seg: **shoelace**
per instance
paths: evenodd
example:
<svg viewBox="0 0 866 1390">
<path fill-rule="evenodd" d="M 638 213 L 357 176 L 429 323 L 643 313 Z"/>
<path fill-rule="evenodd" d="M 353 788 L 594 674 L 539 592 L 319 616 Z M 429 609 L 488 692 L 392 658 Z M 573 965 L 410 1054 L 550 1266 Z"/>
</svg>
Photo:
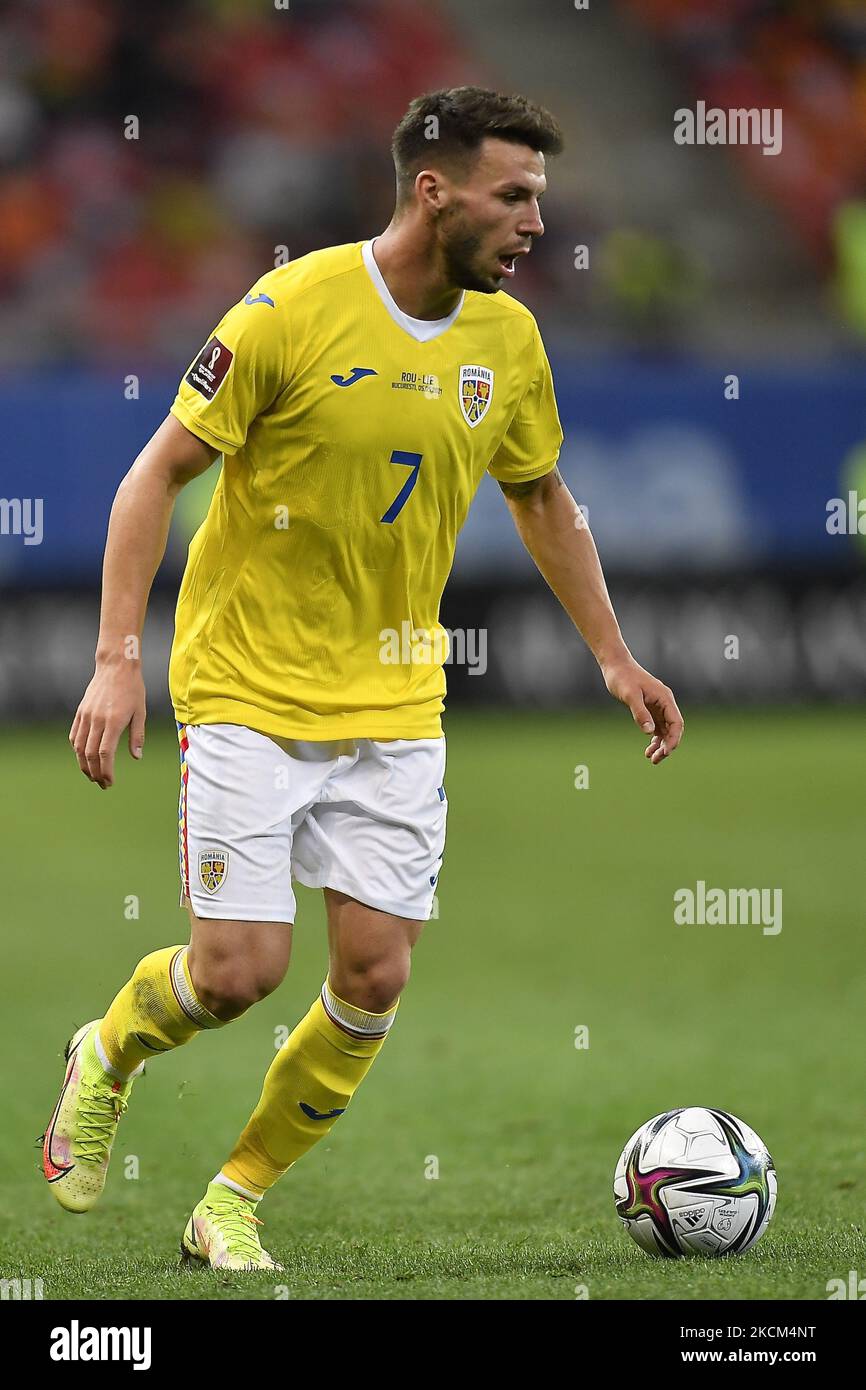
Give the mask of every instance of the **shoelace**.
<svg viewBox="0 0 866 1390">
<path fill-rule="evenodd" d="M 264 1224 L 253 1212 L 238 1209 L 233 1203 L 211 1203 L 205 1209 L 218 1225 L 220 1232 L 230 1245 L 232 1254 L 237 1254 L 257 1262 L 263 1254 L 256 1227 Z"/>
<path fill-rule="evenodd" d="M 73 1144 L 73 1155 L 77 1160 L 98 1164 L 104 1161 L 110 1149 L 118 1121 L 128 1108 L 127 1103 L 121 1096 L 86 1081 L 81 1081 L 78 1107 L 79 1131 Z"/>
</svg>

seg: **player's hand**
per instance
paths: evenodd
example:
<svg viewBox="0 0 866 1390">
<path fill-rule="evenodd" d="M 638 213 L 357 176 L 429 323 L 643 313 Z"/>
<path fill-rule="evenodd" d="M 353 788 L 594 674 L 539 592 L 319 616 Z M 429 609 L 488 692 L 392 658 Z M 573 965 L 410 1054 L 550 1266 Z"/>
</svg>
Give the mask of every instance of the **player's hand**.
<svg viewBox="0 0 866 1390">
<path fill-rule="evenodd" d="M 113 785 L 115 755 L 120 737 L 125 729 L 129 729 L 129 753 L 138 760 L 143 750 L 146 715 L 146 695 L 139 662 L 121 659 L 111 663 L 99 663 L 79 706 L 71 727 L 69 737 L 81 770 L 88 779 L 105 789 Z"/>
<path fill-rule="evenodd" d="M 671 690 L 630 658 L 626 661 L 606 667 L 603 672 L 608 691 L 629 708 L 638 727 L 652 736 L 644 754 L 654 766 L 669 757 L 679 744 L 683 735 L 684 722 Z"/>
</svg>

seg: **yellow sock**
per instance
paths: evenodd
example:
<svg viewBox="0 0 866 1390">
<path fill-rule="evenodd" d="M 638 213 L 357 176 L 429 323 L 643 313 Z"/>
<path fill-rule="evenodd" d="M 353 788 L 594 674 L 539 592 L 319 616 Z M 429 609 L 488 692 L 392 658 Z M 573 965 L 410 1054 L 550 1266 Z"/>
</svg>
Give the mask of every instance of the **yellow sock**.
<svg viewBox="0 0 866 1390">
<path fill-rule="evenodd" d="M 96 1044 L 102 1060 L 121 1076 L 129 1076 L 143 1060 L 188 1042 L 204 1028 L 221 1027 L 223 1022 L 206 1010 L 196 997 L 187 962 L 187 946 L 175 946 L 154 952 L 140 961 L 131 978 L 115 997 L 99 1027 Z"/>
<path fill-rule="evenodd" d="M 276 1055 L 266 1075 L 260 1100 L 219 1177 L 253 1198 L 261 1196 L 299 1158 L 330 1131 L 378 1054 L 394 1019 L 398 1005 L 381 1014 L 365 1012 L 334 995 L 327 979 L 321 994 Z"/>
</svg>

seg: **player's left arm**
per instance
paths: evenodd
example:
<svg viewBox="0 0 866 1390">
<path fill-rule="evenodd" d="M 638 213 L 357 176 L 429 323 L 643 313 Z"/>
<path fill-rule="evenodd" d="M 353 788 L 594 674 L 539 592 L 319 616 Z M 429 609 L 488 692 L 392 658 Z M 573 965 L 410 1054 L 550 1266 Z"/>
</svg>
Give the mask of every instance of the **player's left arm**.
<svg viewBox="0 0 866 1390">
<path fill-rule="evenodd" d="M 521 539 L 541 573 L 595 656 L 609 692 L 629 708 L 638 726 L 652 737 L 645 751 L 652 764 L 660 763 L 674 751 L 683 736 L 683 719 L 671 689 L 639 665 L 625 643 L 613 609 L 590 528 L 556 467 L 540 478 L 528 481 L 499 483 Z"/>
</svg>

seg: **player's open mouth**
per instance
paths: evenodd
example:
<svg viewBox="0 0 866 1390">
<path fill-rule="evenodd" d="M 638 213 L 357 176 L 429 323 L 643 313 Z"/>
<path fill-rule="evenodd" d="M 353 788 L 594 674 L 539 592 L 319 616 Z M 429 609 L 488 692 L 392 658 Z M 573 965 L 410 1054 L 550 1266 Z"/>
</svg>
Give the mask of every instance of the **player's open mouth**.
<svg viewBox="0 0 866 1390">
<path fill-rule="evenodd" d="M 516 252 L 507 252 L 498 257 L 500 269 L 503 275 L 513 275 L 517 267 L 517 257 L 530 255 L 530 247 L 526 246 L 518 246 Z"/>
<path fill-rule="evenodd" d="M 530 253 L 530 247 L 526 246 L 518 246 L 516 252 L 503 252 L 502 256 L 495 257 L 499 262 L 499 267 L 503 274 L 510 278 L 517 269 L 517 256 L 528 256 Z"/>
</svg>

